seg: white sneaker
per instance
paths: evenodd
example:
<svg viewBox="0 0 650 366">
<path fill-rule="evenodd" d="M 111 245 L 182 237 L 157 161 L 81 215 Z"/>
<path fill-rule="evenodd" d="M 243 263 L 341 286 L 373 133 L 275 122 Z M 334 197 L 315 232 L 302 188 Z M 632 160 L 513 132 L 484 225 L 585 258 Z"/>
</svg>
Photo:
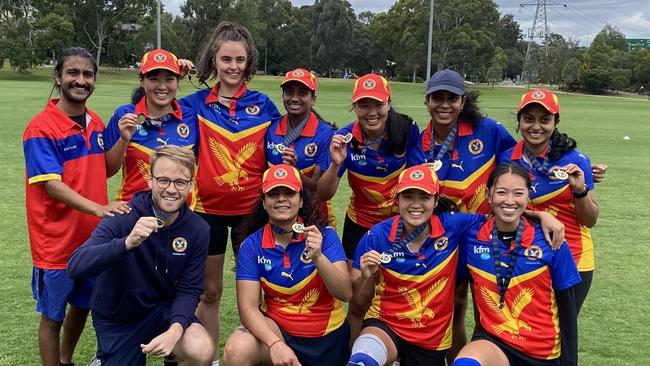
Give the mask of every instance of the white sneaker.
<svg viewBox="0 0 650 366">
<path fill-rule="evenodd" d="M 89 362 L 86 366 L 101 366 L 101 362 L 98 358 L 97 360 L 96 354 Z"/>
</svg>

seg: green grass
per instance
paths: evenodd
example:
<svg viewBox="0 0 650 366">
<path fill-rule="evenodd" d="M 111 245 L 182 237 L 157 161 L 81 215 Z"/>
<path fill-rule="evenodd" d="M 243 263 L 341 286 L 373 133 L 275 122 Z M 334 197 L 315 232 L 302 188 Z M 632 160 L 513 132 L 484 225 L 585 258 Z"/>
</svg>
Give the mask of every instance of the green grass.
<svg viewBox="0 0 650 366">
<path fill-rule="evenodd" d="M 646 337 L 650 323 L 648 302 L 650 270 L 648 264 L 646 246 L 650 237 L 650 217 L 647 181 L 650 177 L 650 154 L 646 151 L 650 145 L 650 104 L 648 100 L 560 94 L 562 113 L 560 128 L 578 141 L 580 150 L 588 154 L 594 162 L 604 162 L 610 165 L 606 183 L 596 186 L 601 214 L 593 233 L 596 249 L 597 265 L 593 285 L 580 317 L 580 358 L 583 365 L 644 365 L 650 358 Z M 0 293 L 4 296 L 0 306 L 0 328 L 3 340 L 0 347 L 0 365 L 38 365 L 39 361 L 36 332 L 39 316 L 35 311 L 30 289 L 31 263 L 25 216 L 24 187 L 24 160 L 22 152 L 21 138 L 25 125 L 46 103 L 51 87 L 51 69 L 42 68 L 20 76 L 9 71 L 0 71 L 0 112 L 2 128 L 0 134 L 0 159 L 6 179 L 0 187 L 0 211 L 5 212 L 0 229 L 4 243 L 0 271 Z M 107 121 L 117 106 L 126 103 L 138 79 L 133 71 L 117 71 L 101 70 L 96 89 L 88 104 Z M 320 79 L 317 108 L 321 114 L 341 127 L 353 119 L 349 103 L 353 81 Z M 515 121 L 514 112 L 522 89 L 482 89 L 481 105 L 483 112 L 500 121 L 514 134 Z M 393 83 L 394 105 L 397 109 L 414 117 L 422 127 L 429 119 L 423 103 L 423 86 L 404 83 Z M 227 271 L 222 313 L 222 344 L 239 321 L 236 310 L 233 274 Z M 251 84 L 252 88 L 266 92 L 280 106 L 279 77 L 256 77 Z M 79 365 L 90 359 L 95 349 L 94 334 L 89 325 L 77 349 L 75 360 Z M 349 193 L 348 185 L 343 182 L 333 203 L 341 224 Z M 195 89 L 185 81 L 180 94 L 190 93 Z M 111 195 L 115 193 L 117 181 L 114 177 L 109 184 Z M 632 139 L 624 142 L 626 134 Z"/>
</svg>

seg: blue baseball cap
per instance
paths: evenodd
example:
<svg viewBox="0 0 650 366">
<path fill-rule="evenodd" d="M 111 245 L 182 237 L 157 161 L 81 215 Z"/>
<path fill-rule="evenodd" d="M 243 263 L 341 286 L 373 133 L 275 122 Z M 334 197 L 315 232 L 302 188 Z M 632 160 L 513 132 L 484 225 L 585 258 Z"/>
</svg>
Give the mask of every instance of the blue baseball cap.
<svg viewBox="0 0 650 366">
<path fill-rule="evenodd" d="M 465 95 L 465 82 L 462 76 L 455 71 L 449 69 L 445 69 L 436 72 L 428 79 L 426 89 L 426 96 L 437 91 L 442 90 L 448 91 L 457 95 Z"/>
</svg>

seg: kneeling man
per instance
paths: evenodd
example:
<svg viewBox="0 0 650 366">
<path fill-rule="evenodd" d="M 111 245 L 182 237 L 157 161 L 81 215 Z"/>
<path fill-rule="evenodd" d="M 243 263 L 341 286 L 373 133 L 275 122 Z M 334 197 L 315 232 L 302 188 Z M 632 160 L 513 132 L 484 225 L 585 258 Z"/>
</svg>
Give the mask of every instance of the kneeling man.
<svg viewBox="0 0 650 366">
<path fill-rule="evenodd" d="M 214 351 L 211 339 L 194 314 L 203 289 L 205 264 L 209 239 L 209 226 L 187 207 L 186 201 L 193 184 L 195 162 L 193 152 L 174 146 L 163 146 L 154 151 L 151 158 L 149 182 L 150 190 L 136 194 L 130 204 L 133 210 L 129 213 L 104 219 L 86 242 L 71 255 L 67 269 L 71 278 L 98 277 L 91 301 L 92 317 L 98 340 L 98 356 L 103 366 L 122 365 L 145 365 L 147 354 L 158 357 L 174 357 L 183 365 L 211 365 Z"/>
</svg>

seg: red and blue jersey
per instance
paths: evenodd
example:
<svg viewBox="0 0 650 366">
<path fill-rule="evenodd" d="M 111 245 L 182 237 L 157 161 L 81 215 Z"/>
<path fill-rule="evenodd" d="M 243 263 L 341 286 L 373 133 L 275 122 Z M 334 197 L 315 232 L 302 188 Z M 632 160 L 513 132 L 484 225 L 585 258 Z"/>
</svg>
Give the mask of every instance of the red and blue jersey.
<svg viewBox="0 0 650 366">
<path fill-rule="evenodd" d="M 198 212 L 216 215 L 243 215 L 251 212 L 259 196 L 263 173 L 267 167 L 264 147 L 266 132 L 273 119 L 279 118 L 280 114 L 273 102 L 264 94 L 256 91 L 248 90 L 246 84 L 236 93 L 228 106 L 221 103 L 218 97 L 219 83 L 210 90 L 201 90 L 180 100 L 181 105 L 189 107 L 196 116 L 199 132 L 199 146 L 193 209 Z"/>
<path fill-rule="evenodd" d="M 561 343 L 558 310 L 555 298 L 555 291 L 570 288 L 581 281 L 576 265 L 566 244 L 562 245 L 557 251 L 553 251 L 545 240 L 541 227 L 537 223 L 525 222 L 521 245 L 518 251 L 514 269 L 505 295 L 503 307 L 499 309 L 500 295 L 496 280 L 493 248 L 491 239 L 494 222 L 493 217 L 482 224 L 474 225 L 467 231 L 464 242 L 465 252 L 462 259 L 466 266 L 470 280 L 474 303 L 480 314 L 480 323 L 483 329 L 500 340 L 522 353 L 538 359 L 555 359 L 559 357 Z M 498 245 L 504 258 L 509 258 L 515 241 L 505 244 L 499 240 Z M 500 266 L 507 266 L 510 259 L 504 259 Z"/>
<path fill-rule="evenodd" d="M 60 180 L 80 195 L 99 204 L 108 204 L 103 139 L 104 126 L 100 117 L 91 110 L 86 109 L 86 127 L 84 128 L 72 120 L 57 107 L 58 98 L 49 101 L 44 110 L 33 118 L 27 126 L 23 135 L 23 146 L 26 165 L 26 209 L 33 265 L 43 269 L 65 269 L 68 259 L 72 252 L 87 240 L 100 219 L 72 208 L 53 198 L 46 192 L 44 182 L 51 180 Z"/>
<path fill-rule="evenodd" d="M 145 122 L 133 135 L 127 146 L 122 167 L 122 181 L 117 193 L 117 200 L 129 201 L 134 193 L 149 189 L 148 184 L 150 177 L 150 156 L 155 148 L 166 145 L 174 145 L 190 149 L 194 148 L 198 138 L 198 131 L 194 114 L 187 107 L 182 108 L 176 100 L 172 101 L 173 111 L 170 119 L 164 121 L 158 126 Z M 118 125 L 119 120 L 127 113 L 142 114 L 149 117 L 146 105 L 146 97 L 144 97 L 136 104 L 127 104 L 118 108 L 110 120 L 105 132 L 104 141 L 106 151 L 110 150 L 120 140 L 120 131 Z"/>
<path fill-rule="evenodd" d="M 334 132 L 333 127 L 325 122 L 318 119 L 314 113 L 310 112 L 309 119 L 300 134 L 289 147 L 293 148 L 298 158 L 296 164 L 296 168 L 304 175 L 311 177 L 316 166 L 318 166 L 323 172 L 327 170 L 330 164 L 329 146 Z M 287 132 L 288 122 L 288 117 L 285 115 L 272 123 L 267 131 L 266 140 L 266 154 L 269 167 L 275 165 L 282 163 L 282 155 L 276 148 L 277 145 L 282 143 Z"/>
<path fill-rule="evenodd" d="M 515 162 L 527 169 L 532 180 L 531 201 L 532 209 L 540 211 L 547 211 L 565 225 L 565 239 L 577 264 L 580 271 L 593 271 L 595 266 L 593 242 L 590 229 L 580 223 L 576 213 L 572 191 L 567 180 L 560 180 L 552 176 L 547 176 L 534 169 L 523 153 L 524 146 L 523 139 L 513 148 L 503 153 L 499 160 L 503 162 Z M 550 163 L 549 170 L 555 170 L 571 163 L 578 165 L 584 173 L 585 184 L 593 191 L 594 186 L 590 160 L 587 156 L 574 149 L 564 154 L 559 160 Z M 542 164 L 547 152 L 545 151 L 536 159 Z"/>
<path fill-rule="evenodd" d="M 354 140 L 347 144 L 347 155 L 338 172 L 339 179 L 347 169 L 348 182 L 352 192 L 348 208 L 347 214 L 354 223 L 363 227 L 368 228 L 396 214 L 397 210 L 394 204 L 395 189 L 401 172 L 405 169 L 409 151 L 413 149 L 417 141 L 419 132 L 416 123 L 411 124 L 405 152 L 401 155 L 387 155 L 387 137 L 385 136 L 381 142 L 378 151 L 363 147 L 363 139 L 362 127 L 357 121 L 340 129 L 335 133 L 345 135 L 349 133 L 353 134 Z"/>
<path fill-rule="evenodd" d="M 399 336 L 414 345 L 431 350 L 444 350 L 451 347 L 455 287 L 459 250 L 459 244 L 467 227 L 484 221 L 484 216 L 459 213 L 445 213 L 431 218 L 431 234 L 424 242 L 418 252 L 412 252 L 407 246 L 395 248 L 396 241 L 400 240 L 397 235 L 399 216 L 392 217 L 372 227 L 362 239 L 357 247 L 352 266 L 360 270 L 360 257 L 365 253 L 372 250 L 391 255 L 391 261 L 379 267 L 379 278 L 371 305 L 366 314 L 366 318 L 376 318 L 381 320 Z"/>
<path fill-rule="evenodd" d="M 330 294 L 315 265 L 307 254 L 302 234 L 285 248 L 275 243 L 270 223 L 249 236 L 242 242 L 238 255 L 236 280 L 259 281 L 264 294 L 261 310 L 264 314 L 275 321 L 281 329 L 293 336 L 314 338 L 328 334 L 343 325 L 345 318 L 343 303 Z M 340 241 L 333 227 L 327 227 L 322 230 L 322 253 L 333 263 L 347 260 Z"/>
<path fill-rule="evenodd" d="M 441 193 L 453 200 L 458 206 L 461 211 L 473 213 L 489 213 L 490 209 L 486 194 L 486 185 L 488 176 L 496 166 L 496 160 L 502 152 L 514 146 L 516 142 L 506 129 L 499 123 L 489 118 L 485 117 L 475 124 L 464 121 L 458 122 L 458 132 L 452 148 L 441 159 L 443 165 L 437 173 L 441 184 Z M 430 157 L 431 148 L 435 157 L 442 145 L 436 144 L 432 131 L 432 124 L 431 120 L 421 134 L 416 146 L 408 156 L 408 166 L 434 162 Z"/>
</svg>

